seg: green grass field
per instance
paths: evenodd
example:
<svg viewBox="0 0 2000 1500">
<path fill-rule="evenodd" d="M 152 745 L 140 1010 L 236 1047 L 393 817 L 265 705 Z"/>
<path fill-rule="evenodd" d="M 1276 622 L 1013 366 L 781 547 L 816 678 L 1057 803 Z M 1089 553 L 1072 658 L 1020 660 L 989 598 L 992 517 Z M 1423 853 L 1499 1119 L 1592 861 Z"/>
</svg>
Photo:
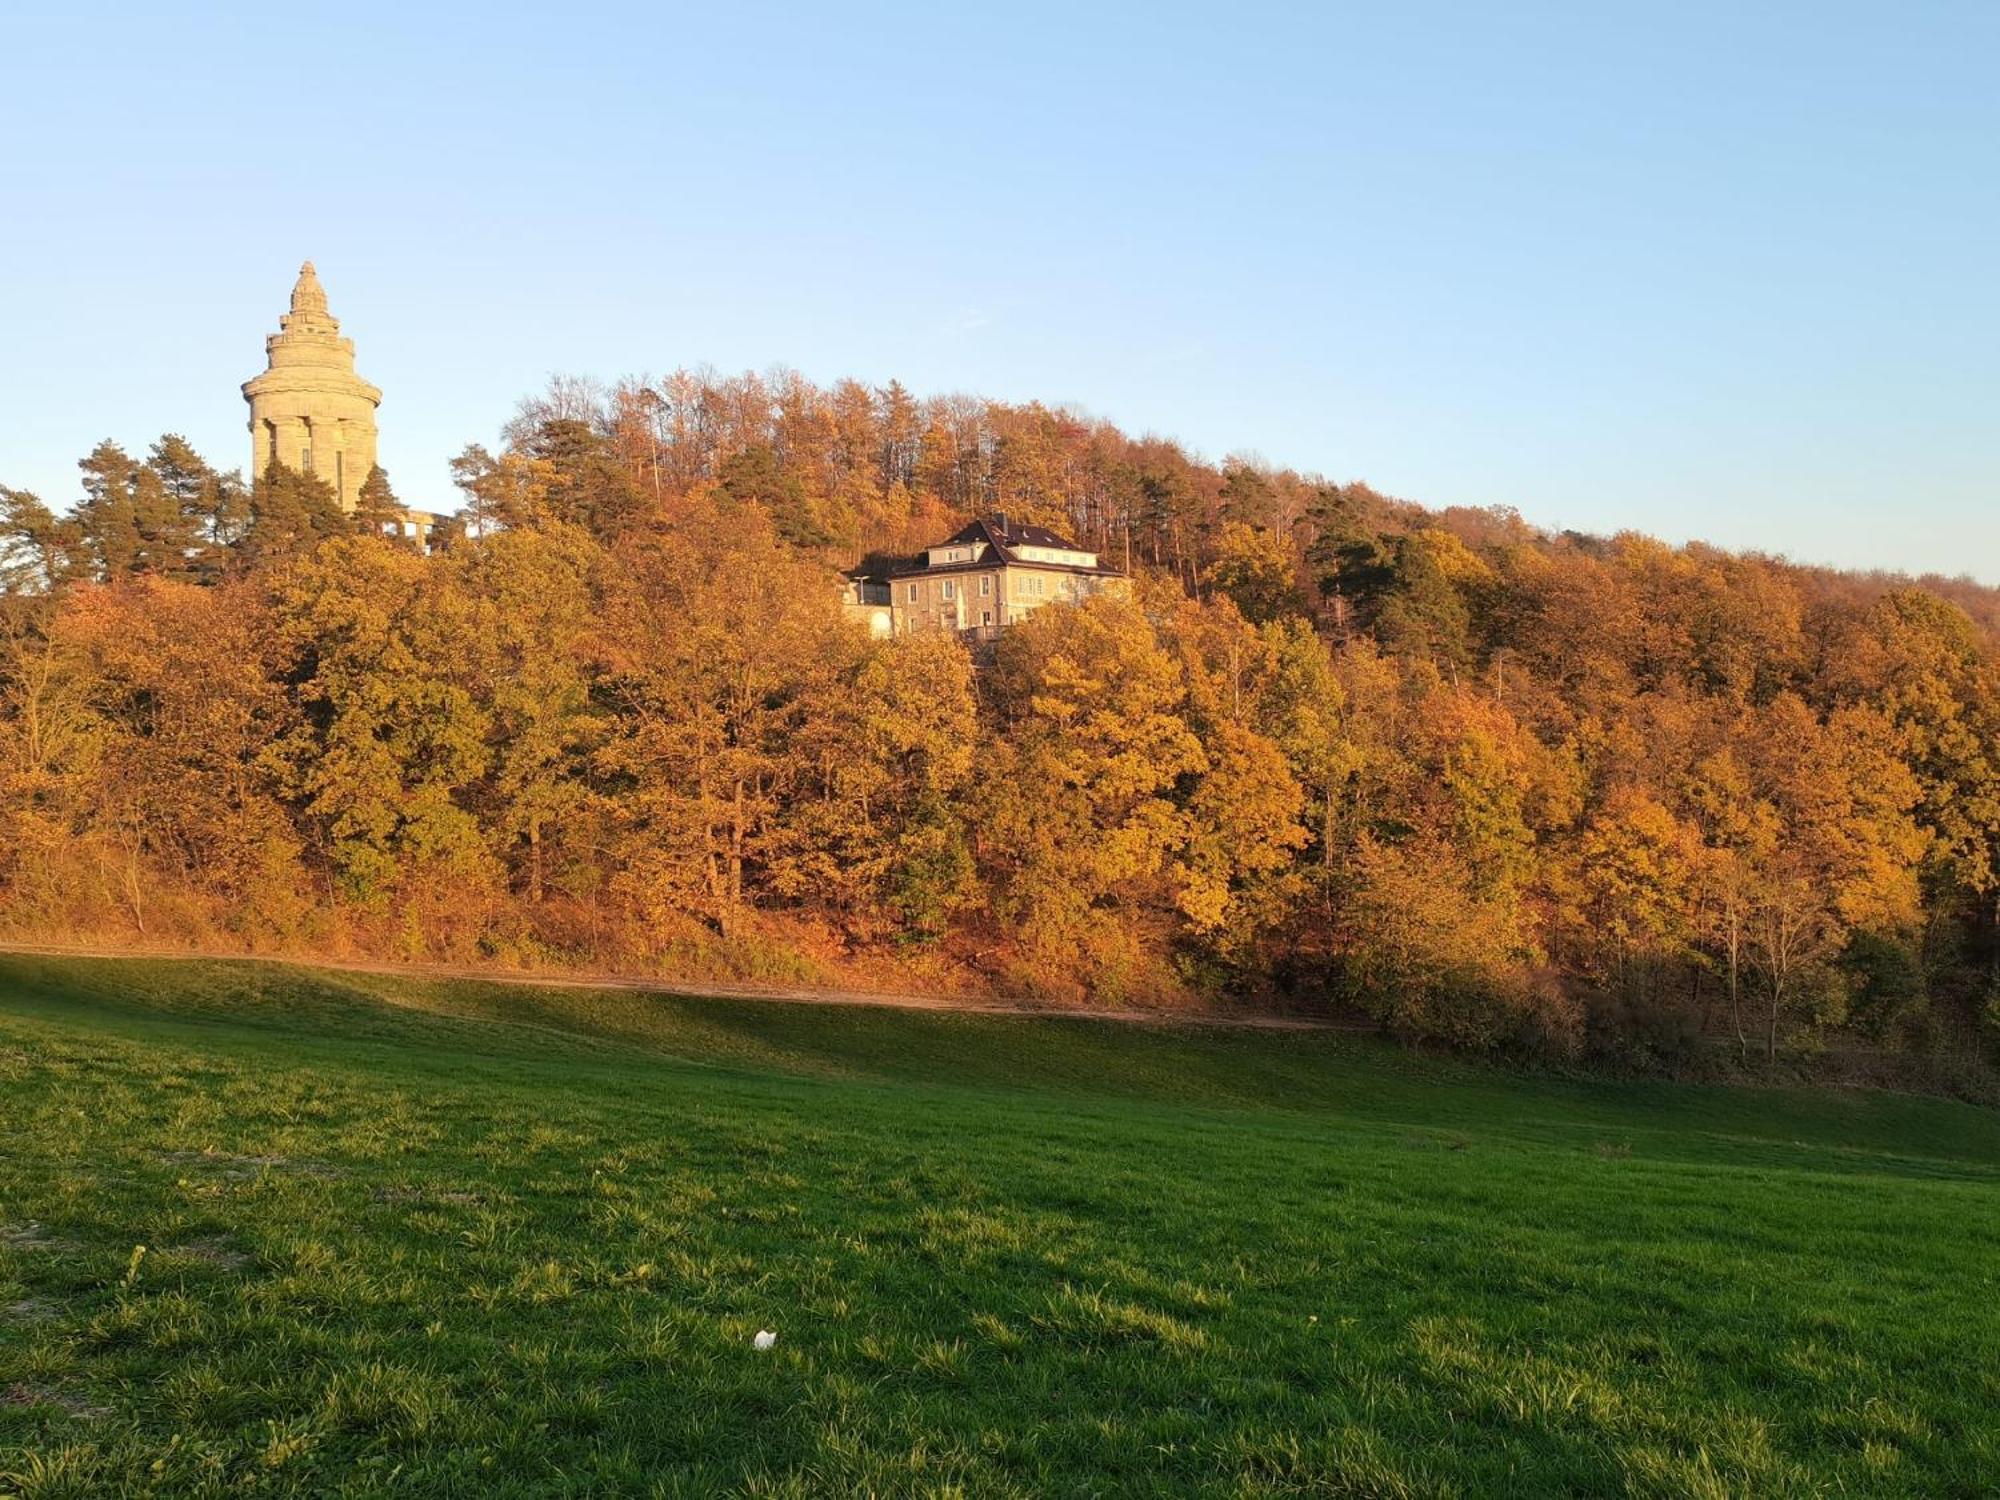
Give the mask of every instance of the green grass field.
<svg viewBox="0 0 2000 1500">
<path fill-rule="evenodd" d="M 2000 1485 L 2000 1114 L 1893 1095 L 1554 1081 L 1411 1056 L 1358 1037 L 1181 1029 L 426 982 L 239 964 L 0 958 L 0 1494 L 1548 1496 L 1991 1495 Z"/>
</svg>

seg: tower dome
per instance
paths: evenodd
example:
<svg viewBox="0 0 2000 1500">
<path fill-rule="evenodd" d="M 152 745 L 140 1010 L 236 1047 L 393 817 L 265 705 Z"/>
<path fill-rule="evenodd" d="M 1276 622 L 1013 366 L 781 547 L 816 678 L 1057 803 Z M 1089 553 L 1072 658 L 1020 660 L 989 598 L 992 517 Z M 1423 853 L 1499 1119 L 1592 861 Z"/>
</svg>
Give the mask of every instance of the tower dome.
<svg viewBox="0 0 2000 1500">
<path fill-rule="evenodd" d="M 323 479 L 333 490 L 343 511 L 353 512 L 377 454 L 376 412 L 382 392 L 356 373 L 353 341 L 342 336 L 312 261 L 304 262 L 292 292 L 289 312 L 280 316 L 280 331 L 266 338 L 267 369 L 241 387 L 250 411 L 252 478 L 260 478 L 273 461 Z"/>
</svg>

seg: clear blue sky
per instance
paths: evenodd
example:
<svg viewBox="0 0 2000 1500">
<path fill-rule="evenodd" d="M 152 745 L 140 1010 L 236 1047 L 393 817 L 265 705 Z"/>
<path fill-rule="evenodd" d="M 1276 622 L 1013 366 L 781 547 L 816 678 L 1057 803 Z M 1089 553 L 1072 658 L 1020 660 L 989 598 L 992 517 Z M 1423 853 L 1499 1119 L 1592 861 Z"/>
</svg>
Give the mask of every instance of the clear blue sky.
<svg viewBox="0 0 2000 1500">
<path fill-rule="evenodd" d="M 443 6 L 9 6 L 0 72 L 0 479 L 67 503 L 79 456 L 105 435 L 136 449 L 171 428 L 228 466 L 245 462 L 240 382 L 256 372 L 300 259 L 314 257 L 367 376 L 383 387 L 382 457 L 406 500 L 454 505 L 445 462 L 556 372 L 614 377 L 704 363 L 1070 403 L 1218 457 L 1235 450 L 1434 504 L 1513 504 L 1538 524 L 1709 539 L 1841 564 L 2000 574 L 2000 4 L 1147 5 Z"/>
</svg>

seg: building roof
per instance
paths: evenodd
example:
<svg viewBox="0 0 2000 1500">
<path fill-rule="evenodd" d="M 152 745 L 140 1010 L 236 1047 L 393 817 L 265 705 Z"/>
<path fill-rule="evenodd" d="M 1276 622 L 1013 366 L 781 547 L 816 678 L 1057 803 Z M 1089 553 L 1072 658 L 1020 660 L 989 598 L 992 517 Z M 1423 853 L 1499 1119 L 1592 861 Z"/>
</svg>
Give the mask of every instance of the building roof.
<svg viewBox="0 0 2000 1500">
<path fill-rule="evenodd" d="M 1090 550 L 1044 527 L 1012 522 L 1003 513 L 994 517 L 976 519 L 949 538 L 935 546 L 960 545 L 986 541 L 1003 551 L 1029 546 L 1081 552 Z"/>
<path fill-rule="evenodd" d="M 1003 515 L 992 518 L 978 518 L 929 550 L 953 546 L 987 543 L 996 555 L 970 562 L 928 566 L 918 561 L 892 567 L 886 576 L 893 579 L 985 570 L 997 565 L 1028 566 L 1093 576 L 1122 576 L 1119 570 L 1099 565 L 1089 566 L 1038 559 L 1025 559 L 1014 555 L 1017 548 L 1034 547 L 1096 555 L 1086 548 L 1044 527 L 1014 523 Z"/>
<path fill-rule="evenodd" d="M 293 313 L 328 315 L 328 303 L 324 290 L 317 278 L 314 264 L 309 258 L 303 264 L 291 296 L 290 306 Z"/>
</svg>

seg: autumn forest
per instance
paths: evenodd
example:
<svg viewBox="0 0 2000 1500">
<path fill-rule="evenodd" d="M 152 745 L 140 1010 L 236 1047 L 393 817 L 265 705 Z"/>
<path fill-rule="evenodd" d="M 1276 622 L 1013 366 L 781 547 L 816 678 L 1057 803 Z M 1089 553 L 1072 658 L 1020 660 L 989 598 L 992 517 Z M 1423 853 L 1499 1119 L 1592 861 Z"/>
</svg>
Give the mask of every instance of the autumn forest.
<svg viewBox="0 0 2000 1500">
<path fill-rule="evenodd" d="M 1920 1060 L 1942 1078 L 1986 1078 L 2000 1021 L 2000 593 L 1966 582 L 1852 574 L 1646 539 L 1543 533 L 1508 511 L 1436 510 L 1245 460 L 1214 464 L 1067 411 L 801 378 L 681 374 L 661 382 L 560 382 L 520 407 L 496 451 L 469 447 L 453 466 L 466 506 L 429 554 L 380 532 L 398 503 L 378 470 L 352 518 L 317 480 L 276 468 L 245 485 L 169 435 L 139 455 L 108 442 L 83 459 L 80 499 L 0 489 L 0 930 L 11 937 L 1016 993 L 1099 1005 L 1256 1006 L 1374 1018 L 1408 1040 L 1630 1068 L 1757 1067 L 1845 1048 Z M 1063 531 L 1135 575 L 1133 595 L 1041 610 L 982 655 L 946 633 L 874 640 L 841 615 L 839 569 L 907 554 L 993 511 Z"/>
</svg>

